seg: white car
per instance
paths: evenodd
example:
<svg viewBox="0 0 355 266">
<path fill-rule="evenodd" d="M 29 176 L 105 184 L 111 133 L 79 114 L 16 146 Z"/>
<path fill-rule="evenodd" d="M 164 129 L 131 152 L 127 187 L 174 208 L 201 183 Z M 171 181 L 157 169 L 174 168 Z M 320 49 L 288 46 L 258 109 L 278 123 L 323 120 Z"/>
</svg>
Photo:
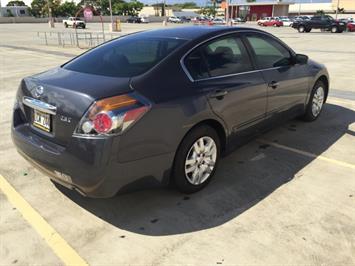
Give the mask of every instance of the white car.
<svg viewBox="0 0 355 266">
<path fill-rule="evenodd" d="M 146 16 L 141 16 L 140 19 L 141 19 L 141 23 L 149 23 L 150 22 L 148 17 Z"/>
<path fill-rule="evenodd" d="M 263 23 L 274 19 L 273 17 L 264 17 L 262 18 L 257 21 L 258 26 L 259 25 L 262 25 Z"/>
<path fill-rule="evenodd" d="M 231 20 L 233 24 L 244 23 L 247 21 L 239 17 L 238 17 L 236 18 L 231 19 Z"/>
<path fill-rule="evenodd" d="M 177 23 L 182 23 L 182 21 L 179 17 L 173 16 L 172 16 L 168 18 L 168 22 Z"/>
<path fill-rule="evenodd" d="M 63 19 L 63 24 L 65 27 L 66 28 L 70 27 L 68 26 L 75 28 L 81 28 L 85 29 L 86 28 L 86 24 L 85 21 L 78 19 L 80 18 L 74 17 L 69 17 L 68 19 L 64 20 Z"/>
<path fill-rule="evenodd" d="M 212 24 L 221 25 L 225 24 L 226 23 L 224 19 L 219 18 L 215 18 L 211 20 Z"/>
<path fill-rule="evenodd" d="M 279 20 L 283 22 L 283 26 L 290 27 L 292 26 L 293 22 L 294 21 L 292 21 L 288 18 L 282 18 Z"/>
</svg>

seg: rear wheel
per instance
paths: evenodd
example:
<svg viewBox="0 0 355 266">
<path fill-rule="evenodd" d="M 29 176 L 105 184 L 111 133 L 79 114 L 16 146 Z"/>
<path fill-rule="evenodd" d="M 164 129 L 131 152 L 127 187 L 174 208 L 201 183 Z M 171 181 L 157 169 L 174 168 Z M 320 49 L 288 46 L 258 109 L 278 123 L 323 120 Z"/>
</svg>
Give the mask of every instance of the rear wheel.
<svg viewBox="0 0 355 266">
<path fill-rule="evenodd" d="M 209 182 L 214 174 L 216 169 L 220 154 L 220 141 L 217 133 L 212 127 L 205 125 L 192 129 L 185 137 L 180 145 L 175 157 L 172 175 L 173 180 L 177 188 L 184 193 L 193 193 L 198 191 L 205 187 Z"/>
<path fill-rule="evenodd" d="M 307 105 L 305 114 L 302 118 L 306 121 L 312 121 L 316 120 L 319 116 L 322 110 L 326 97 L 326 87 L 323 81 L 319 80 L 318 80 L 313 87 L 309 101 Z"/>
<path fill-rule="evenodd" d="M 68 28 L 68 24 L 65 22 L 64 24 L 65 28 Z"/>
<path fill-rule="evenodd" d="M 337 33 L 338 31 L 338 30 L 337 26 L 332 26 L 331 29 L 332 34 L 333 33 Z"/>
<path fill-rule="evenodd" d="M 298 28 L 299 33 L 304 33 L 306 29 L 305 28 L 303 25 L 300 25 Z"/>
</svg>

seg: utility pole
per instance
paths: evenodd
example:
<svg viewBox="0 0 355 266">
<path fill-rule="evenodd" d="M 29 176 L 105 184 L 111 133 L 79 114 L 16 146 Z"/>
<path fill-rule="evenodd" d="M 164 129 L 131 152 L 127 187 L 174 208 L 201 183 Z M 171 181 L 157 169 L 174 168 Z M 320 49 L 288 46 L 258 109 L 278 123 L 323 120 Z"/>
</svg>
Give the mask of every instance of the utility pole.
<svg viewBox="0 0 355 266">
<path fill-rule="evenodd" d="M 339 18 L 338 17 L 339 7 L 340 2 L 339 4 L 340 0 L 338 0 L 337 3 L 336 11 L 336 15 L 335 19 Z"/>
</svg>

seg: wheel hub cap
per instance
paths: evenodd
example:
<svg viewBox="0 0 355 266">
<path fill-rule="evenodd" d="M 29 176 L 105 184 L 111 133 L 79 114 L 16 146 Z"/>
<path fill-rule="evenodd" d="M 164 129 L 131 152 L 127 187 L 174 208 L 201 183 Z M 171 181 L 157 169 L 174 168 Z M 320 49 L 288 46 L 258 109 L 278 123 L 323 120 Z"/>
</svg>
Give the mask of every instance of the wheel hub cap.
<svg viewBox="0 0 355 266">
<path fill-rule="evenodd" d="M 322 108 L 324 101 L 324 89 L 322 87 L 318 87 L 313 97 L 312 106 L 312 113 L 315 117 L 318 116 Z"/>
<path fill-rule="evenodd" d="M 206 136 L 200 138 L 193 144 L 188 153 L 185 162 L 185 175 L 189 183 L 195 185 L 199 185 L 206 181 L 209 177 L 214 169 L 217 157 L 217 147 L 215 142 L 211 137 Z"/>
</svg>

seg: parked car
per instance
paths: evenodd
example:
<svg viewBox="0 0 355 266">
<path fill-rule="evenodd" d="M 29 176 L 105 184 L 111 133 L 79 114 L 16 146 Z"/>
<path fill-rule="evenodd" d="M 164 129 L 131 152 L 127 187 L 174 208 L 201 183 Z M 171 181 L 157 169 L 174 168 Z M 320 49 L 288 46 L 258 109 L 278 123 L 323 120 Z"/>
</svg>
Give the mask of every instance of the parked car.
<svg viewBox="0 0 355 266">
<path fill-rule="evenodd" d="M 129 17 L 126 21 L 128 23 L 142 23 L 142 19 L 140 17 L 134 16 Z"/>
<path fill-rule="evenodd" d="M 211 20 L 211 23 L 215 25 L 224 25 L 226 23 L 224 19 L 220 18 L 215 18 Z"/>
<path fill-rule="evenodd" d="M 281 20 L 274 18 L 270 19 L 272 20 L 268 20 L 262 23 L 261 22 L 261 26 L 270 26 L 279 27 L 283 26 L 283 22 Z"/>
<path fill-rule="evenodd" d="M 175 23 L 183 23 L 182 19 L 178 17 L 174 16 L 172 16 L 168 18 L 168 22 Z"/>
<path fill-rule="evenodd" d="M 335 20 L 330 16 L 326 15 L 324 16 L 314 16 L 309 20 L 304 20 L 294 21 L 292 27 L 296 29 L 301 33 L 305 32 L 309 32 L 313 29 L 319 29 L 323 30 L 330 31 L 333 33 L 339 33 L 343 32 L 346 28 L 346 26 L 344 22 L 340 22 Z"/>
<path fill-rule="evenodd" d="M 283 24 L 283 26 L 290 27 L 292 26 L 293 22 L 293 21 L 288 18 L 280 18 L 280 22 L 281 20 Z"/>
<path fill-rule="evenodd" d="M 270 17 L 264 17 L 260 19 L 257 21 L 258 26 L 259 25 L 260 26 L 264 23 L 272 20 L 274 18 Z"/>
<path fill-rule="evenodd" d="M 301 21 L 305 20 L 309 20 L 313 17 L 309 16 L 296 16 L 292 18 L 294 19 L 292 20 L 301 20 Z"/>
<path fill-rule="evenodd" d="M 36 167 L 44 172 L 56 182 L 90 197 L 108 197 L 143 184 L 174 184 L 181 192 L 188 193 L 199 191 L 207 185 L 216 171 L 221 155 L 232 150 L 263 130 L 288 119 L 301 116 L 307 121 L 316 120 L 320 115 L 329 91 L 329 77 L 325 66 L 309 59 L 306 55 L 297 54 L 283 42 L 269 33 L 252 28 L 216 27 L 191 27 L 168 28 L 135 33 L 109 41 L 79 56 L 59 67 L 22 79 L 16 95 L 11 128 L 13 141 L 18 151 Z"/>
<path fill-rule="evenodd" d="M 149 22 L 149 17 L 145 16 L 141 16 L 140 19 L 141 19 L 141 23 L 149 23 L 150 21 Z"/>
<path fill-rule="evenodd" d="M 238 18 L 234 18 L 231 20 L 233 24 L 245 23 L 246 21 L 246 19 L 244 18 L 236 17 Z"/>
<path fill-rule="evenodd" d="M 191 19 L 185 16 L 181 16 L 180 18 L 184 24 L 185 23 L 191 22 Z"/>
<path fill-rule="evenodd" d="M 347 30 L 350 32 L 354 32 L 355 30 L 355 22 L 350 22 L 348 23 L 347 24 Z"/>
<path fill-rule="evenodd" d="M 66 28 L 70 27 L 77 28 L 81 28 L 85 29 L 86 28 L 86 24 L 85 21 L 78 19 L 80 18 L 74 17 L 70 17 L 67 19 L 62 21 L 62 22 L 65 27 Z"/>
</svg>

